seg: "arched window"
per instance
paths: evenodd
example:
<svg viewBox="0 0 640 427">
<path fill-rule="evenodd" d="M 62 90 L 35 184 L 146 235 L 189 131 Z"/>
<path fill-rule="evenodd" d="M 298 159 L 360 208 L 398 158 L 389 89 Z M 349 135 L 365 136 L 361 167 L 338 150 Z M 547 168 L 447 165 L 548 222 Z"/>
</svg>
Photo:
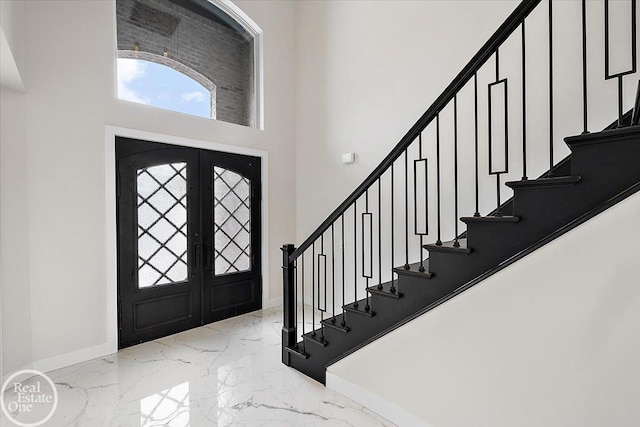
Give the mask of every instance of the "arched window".
<svg viewBox="0 0 640 427">
<path fill-rule="evenodd" d="M 260 59 L 261 31 L 250 19 L 229 2 L 218 0 L 116 0 L 118 64 L 118 98 L 125 100 L 253 127 L 261 127 L 262 107 L 260 81 L 261 63 Z"/>
<path fill-rule="evenodd" d="M 117 71 L 118 75 L 118 99 L 130 101 L 203 117 L 216 119 L 216 85 L 206 78 L 195 71 L 170 59 L 147 53 L 137 53 L 133 51 L 120 51 L 118 55 Z"/>
</svg>

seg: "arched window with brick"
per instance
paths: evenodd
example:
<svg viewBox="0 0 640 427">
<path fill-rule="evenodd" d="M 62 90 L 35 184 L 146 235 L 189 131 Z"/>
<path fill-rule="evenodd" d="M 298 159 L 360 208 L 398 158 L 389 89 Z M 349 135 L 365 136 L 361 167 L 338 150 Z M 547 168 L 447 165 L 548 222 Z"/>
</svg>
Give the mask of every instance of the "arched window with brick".
<svg viewBox="0 0 640 427">
<path fill-rule="evenodd" d="M 262 128 L 261 93 L 259 88 L 261 67 L 260 52 L 262 31 L 252 21 L 231 3 L 218 0 L 116 0 L 117 42 L 118 99 L 125 100 L 242 125 Z"/>
</svg>

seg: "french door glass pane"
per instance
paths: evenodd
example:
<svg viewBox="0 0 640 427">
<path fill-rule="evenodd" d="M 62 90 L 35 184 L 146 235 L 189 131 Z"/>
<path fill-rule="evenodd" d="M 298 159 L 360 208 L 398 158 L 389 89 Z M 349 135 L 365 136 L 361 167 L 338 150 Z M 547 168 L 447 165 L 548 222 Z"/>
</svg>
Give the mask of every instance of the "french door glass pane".
<svg viewBox="0 0 640 427">
<path fill-rule="evenodd" d="M 155 166 L 137 170 L 137 214 L 138 236 L 138 287 L 143 288 L 186 281 L 188 276 L 187 241 L 187 165 L 183 162 Z"/>
<path fill-rule="evenodd" d="M 213 184 L 214 190 L 214 274 L 219 275 L 247 271 L 251 270 L 250 221 L 250 180 L 232 171 L 219 167 L 214 167 Z"/>
</svg>

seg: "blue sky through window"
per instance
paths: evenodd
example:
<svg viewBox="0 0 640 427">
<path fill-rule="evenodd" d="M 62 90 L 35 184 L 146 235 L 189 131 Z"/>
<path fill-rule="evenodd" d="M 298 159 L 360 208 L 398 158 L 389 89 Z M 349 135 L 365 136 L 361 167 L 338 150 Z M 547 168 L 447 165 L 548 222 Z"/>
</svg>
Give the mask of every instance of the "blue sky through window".
<svg viewBox="0 0 640 427">
<path fill-rule="evenodd" d="M 145 60 L 137 59 L 119 58 L 117 62 L 118 86 L 118 98 L 124 100 L 135 102 L 198 116 L 211 118 L 211 94 L 208 89 L 189 77 L 166 66 Z"/>
</svg>

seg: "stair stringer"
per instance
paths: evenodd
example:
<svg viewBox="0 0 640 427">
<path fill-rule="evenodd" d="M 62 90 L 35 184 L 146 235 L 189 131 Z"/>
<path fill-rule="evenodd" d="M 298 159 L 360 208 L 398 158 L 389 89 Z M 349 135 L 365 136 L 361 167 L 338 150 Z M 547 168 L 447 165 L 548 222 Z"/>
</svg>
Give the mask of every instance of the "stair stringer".
<svg viewBox="0 0 640 427">
<path fill-rule="evenodd" d="M 469 224 L 470 249 L 462 251 L 431 252 L 428 270 L 436 275 L 434 280 L 422 280 L 402 274 L 402 269 L 395 269 L 399 274 L 400 291 L 407 288 L 406 297 L 390 302 L 388 298 L 371 295 L 373 309 L 377 314 L 371 318 L 351 313 L 351 332 L 344 334 L 325 328 L 329 337 L 327 346 L 319 349 L 312 346 L 305 348 L 307 359 L 292 358 L 291 366 L 324 383 L 326 367 L 454 297 L 579 225 L 640 190 L 640 169 L 631 166 L 640 162 L 640 127 L 605 131 L 566 139 L 573 152 L 571 162 L 566 163 L 576 179 L 556 178 L 548 181 L 557 184 L 549 185 L 544 179 L 512 183 L 516 191 L 514 197 L 514 214 L 523 216 L 523 220 L 515 222 L 493 221 Z M 576 174 L 576 170 L 583 172 L 584 179 Z M 494 241 L 488 248 L 481 245 Z M 621 167 L 616 167 L 616 155 Z M 360 301 L 360 309 L 364 308 L 364 301 Z M 474 245 L 481 247 L 474 252 Z M 464 240 L 462 247 L 468 246 Z"/>
<path fill-rule="evenodd" d="M 640 401 L 640 364 L 640 264 L 638 260 L 640 237 L 640 183 L 610 199 L 609 209 L 602 207 L 590 212 L 520 256 L 519 262 L 507 261 L 486 277 L 480 277 L 432 307 L 433 311 L 414 316 L 398 328 L 328 367 L 327 386 L 358 402 L 360 398 L 339 385 L 345 383 L 377 397 L 378 406 L 371 408 L 394 422 L 393 414 L 406 412 L 430 425 L 473 426 L 572 426 L 637 425 L 640 418 L 635 402 Z M 384 401 L 389 401 L 391 410 L 387 410 Z M 483 286 L 468 288 L 481 281 Z"/>
</svg>

